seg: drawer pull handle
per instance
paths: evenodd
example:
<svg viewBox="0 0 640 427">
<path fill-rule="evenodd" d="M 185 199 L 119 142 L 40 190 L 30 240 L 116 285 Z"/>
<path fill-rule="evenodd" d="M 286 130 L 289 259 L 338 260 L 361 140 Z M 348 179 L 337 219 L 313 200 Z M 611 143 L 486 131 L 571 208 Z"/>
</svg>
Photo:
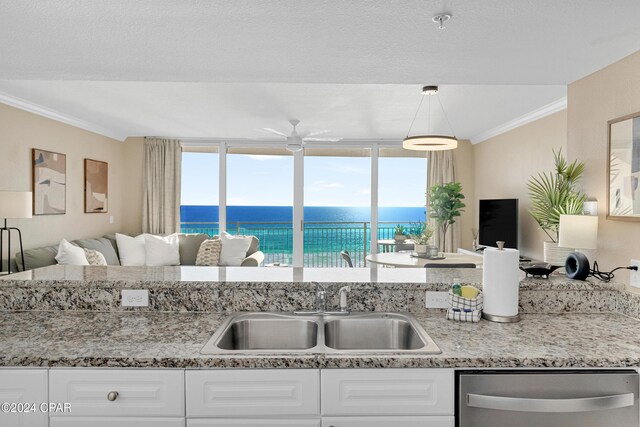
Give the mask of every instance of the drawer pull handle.
<svg viewBox="0 0 640 427">
<path fill-rule="evenodd" d="M 112 391 L 107 394 L 107 400 L 112 402 L 116 400 L 118 398 L 119 394 L 117 391 Z"/>
</svg>

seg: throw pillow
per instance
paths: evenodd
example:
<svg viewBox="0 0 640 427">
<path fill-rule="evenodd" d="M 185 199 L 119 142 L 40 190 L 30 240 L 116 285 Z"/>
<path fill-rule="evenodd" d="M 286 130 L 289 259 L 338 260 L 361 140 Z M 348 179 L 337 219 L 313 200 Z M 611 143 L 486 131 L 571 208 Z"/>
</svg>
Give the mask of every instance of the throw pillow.
<svg viewBox="0 0 640 427">
<path fill-rule="evenodd" d="M 89 265 L 83 249 L 70 243 L 64 238 L 60 243 L 58 248 L 58 252 L 55 258 L 58 264 L 65 265 Z"/>
<path fill-rule="evenodd" d="M 118 248 L 118 252 L 120 257 L 120 262 L 122 266 L 144 266 L 146 261 L 145 239 L 144 235 L 140 235 L 134 238 L 120 233 L 116 233 L 116 240 Z"/>
<path fill-rule="evenodd" d="M 103 254 L 96 250 L 86 249 L 86 248 L 82 250 L 84 250 L 86 258 L 89 264 L 93 266 L 106 266 L 107 264 L 106 258 Z"/>
<path fill-rule="evenodd" d="M 169 266 L 180 265 L 179 243 L 178 234 L 172 234 L 166 237 L 148 234 L 144 234 L 146 257 L 146 266 Z"/>
<path fill-rule="evenodd" d="M 222 244 L 219 265 L 224 266 L 240 266 L 245 258 L 251 244 L 251 236 L 233 236 L 223 231 L 220 236 Z"/>
<path fill-rule="evenodd" d="M 220 256 L 221 252 L 222 244 L 221 240 L 216 238 L 217 239 L 209 239 L 202 242 L 198 251 L 195 263 L 196 266 L 215 266 L 219 265 Z"/>
</svg>

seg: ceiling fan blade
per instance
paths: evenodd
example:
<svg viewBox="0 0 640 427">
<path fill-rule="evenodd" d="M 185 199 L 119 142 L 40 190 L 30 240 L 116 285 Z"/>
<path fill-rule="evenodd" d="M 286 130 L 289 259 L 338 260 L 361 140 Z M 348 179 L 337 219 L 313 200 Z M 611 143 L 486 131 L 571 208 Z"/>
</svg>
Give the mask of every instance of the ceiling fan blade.
<svg viewBox="0 0 640 427">
<path fill-rule="evenodd" d="M 325 134 L 330 132 L 331 131 L 324 129 L 326 130 L 312 130 L 307 133 L 306 133 L 304 137 L 307 138 L 313 137 Z"/>
<path fill-rule="evenodd" d="M 304 141 L 317 142 L 337 142 L 342 140 L 343 138 L 338 137 L 334 137 L 330 138 L 329 137 L 325 138 L 304 138 Z"/>
<path fill-rule="evenodd" d="M 271 128 L 262 128 L 261 131 L 277 135 L 281 137 L 287 138 L 289 136 L 287 135 Z"/>
</svg>

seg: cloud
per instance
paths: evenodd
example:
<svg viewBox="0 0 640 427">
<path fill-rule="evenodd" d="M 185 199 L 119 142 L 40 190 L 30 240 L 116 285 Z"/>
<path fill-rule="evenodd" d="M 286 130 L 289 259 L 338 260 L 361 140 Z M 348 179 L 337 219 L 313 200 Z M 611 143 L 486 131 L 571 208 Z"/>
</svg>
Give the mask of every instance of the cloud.
<svg viewBox="0 0 640 427">
<path fill-rule="evenodd" d="M 320 189 L 324 189 L 341 188 L 345 186 L 341 183 L 337 182 L 331 182 L 323 180 L 316 180 L 311 187 L 313 188 Z"/>
<path fill-rule="evenodd" d="M 273 155 L 245 155 L 249 158 L 253 160 L 263 161 L 272 160 L 278 160 L 284 158 L 285 158 L 285 156 Z"/>
<path fill-rule="evenodd" d="M 360 192 L 363 194 L 371 194 L 371 190 L 369 189 L 364 189 Z"/>
</svg>

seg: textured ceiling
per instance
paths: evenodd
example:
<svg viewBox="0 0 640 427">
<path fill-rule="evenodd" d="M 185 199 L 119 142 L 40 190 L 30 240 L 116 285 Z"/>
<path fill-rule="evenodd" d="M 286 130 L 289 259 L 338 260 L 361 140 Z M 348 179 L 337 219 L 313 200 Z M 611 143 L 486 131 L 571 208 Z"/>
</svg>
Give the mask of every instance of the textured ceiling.
<svg viewBox="0 0 640 427">
<path fill-rule="evenodd" d="M 327 137 L 335 136 L 350 139 L 385 139 L 400 140 L 406 135 L 422 96 L 420 85 L 350 85 L 259 83 L 250 84 L 133 82 L 24 81 L 0 81 L 0 92 L 8 93 L 114 131 L 119 136 L 156 135 L 178 137 L 257 138 L 274 138 L 259 129 L 269 127 L 288 134 L 291 129 L 287 119 L 295 118 L 301 120 L 300 131 L 328 129 Z M 470 138 L 565 96 L 565 86 L 463 86 L 441 86 L 439 95 L 454 132 L 460 138 Z M 451 132 L 435 99 L 432 105 L 432 130 L 441 133 Z M 426 97 L 412 132 L 426 131 L 428 106 Z"/>
<path fill-rule="evenodd" d="M 640 0 L 493 0 L 471 1 L 415 0 L 118 0 L 98 1 L 76 0 L 0 0 L 0 79 L 44 79 L 167 81 L 328 83 L 370 83 L 417 84 L 428 82 L 443 84 L 567 84 L 638 50 L 640 37 Z M 454 13 L 445 30 L 439 31 L 431 20 L 433 15 L 444 10 Z"/>
<path fill-rule="evenodd" d="M 405 135 L 419 99 L 421 84 L 442 84 L 442 100 L 458 138 L 473 138 L 565 97 L 565 85 L 640 49 L 640 0 L 549 0 L 494 0 L 472 1 L 434 0 L 132 0 L 0 0 L 0 92 L 0 99 L 20 99 L 12 105 L 38 104 L 34 109 L 53 110 L 52 117 L 71 116 L 70 123 L 85 123 L 87 128 L 120 138 L 131 135 L 162 135 L 184 137 L 253 138 L 266 136 L 256 129 L 270 127 L 288 133 L 288 118 L 302 119 L 301 129 L 331 129 L 331 135 L 352 139 L 400 139 Z M 430 17 L 445 10 L 454 15 L 444 31 L 438 30 Z M 435 118 L 437 129 L 445 124 Z"/>
</svg>

